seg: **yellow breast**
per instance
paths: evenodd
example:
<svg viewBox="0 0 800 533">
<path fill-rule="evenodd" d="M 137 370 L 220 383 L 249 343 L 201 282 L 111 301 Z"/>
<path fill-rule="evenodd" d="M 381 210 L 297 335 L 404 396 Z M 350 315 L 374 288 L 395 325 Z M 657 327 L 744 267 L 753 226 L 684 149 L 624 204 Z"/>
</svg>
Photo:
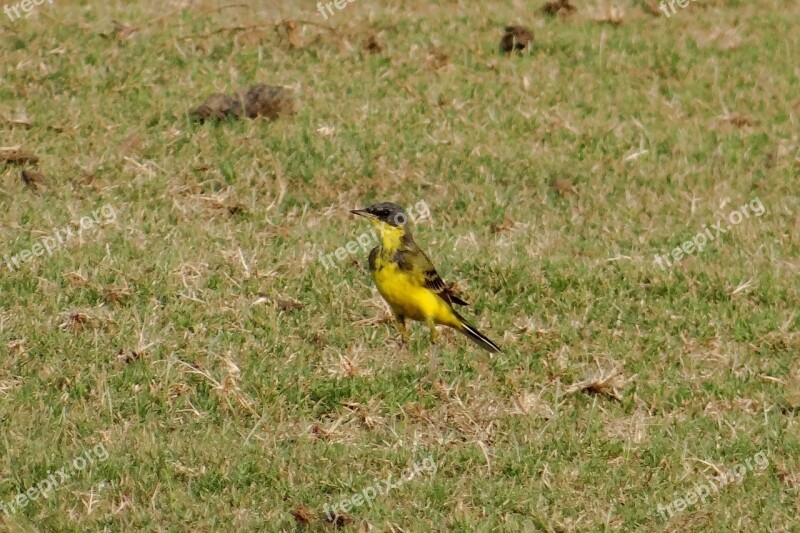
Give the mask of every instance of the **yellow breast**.
<svg viewBox="0 0 800 533">
<path fill-rule="evenodd" d="M 457 321 L 449 305 L 436 294 L 424 286 L 424 281 L 421 276 L 398 268 L 396 263 L 379 261 L 373 273 L 373 278 L 380 293 L 395 313 L 414 320 L 424 321 L 431 317 L 436 323 L 450 325 Z"/>
</svg>

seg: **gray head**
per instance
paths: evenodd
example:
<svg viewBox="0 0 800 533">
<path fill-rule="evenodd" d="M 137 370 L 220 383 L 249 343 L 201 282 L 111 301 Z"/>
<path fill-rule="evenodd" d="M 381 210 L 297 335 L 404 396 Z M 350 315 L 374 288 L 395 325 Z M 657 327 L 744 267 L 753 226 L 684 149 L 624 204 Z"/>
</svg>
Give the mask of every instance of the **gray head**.
<svg viewBox="0 0 800 533">
<path fill-rule="evenodd" d="M 409 218 L 403 208 L 396 204 L 387 202 L 384 202 L 373 205 L 362 210 L 352 210 L 351 213 L 365 217 L 371 220 L 378 221 L 396 227 L 406 226 L 409 222 Z"/>
</svg>

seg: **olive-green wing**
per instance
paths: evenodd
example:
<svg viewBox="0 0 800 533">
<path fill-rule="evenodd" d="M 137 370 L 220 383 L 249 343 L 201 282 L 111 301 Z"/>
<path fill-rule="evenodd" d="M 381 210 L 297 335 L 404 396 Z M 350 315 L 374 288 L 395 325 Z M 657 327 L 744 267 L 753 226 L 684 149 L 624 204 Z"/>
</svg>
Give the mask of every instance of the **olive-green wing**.
<svg viewBox="0 0 800 533">
<path fill-rule="evenodd" d="M 396 253 L 394 258 L 401 270 L 408 271 L 417 276 L 421 276 L 425 287 L 433 291 L 444 300 L 450 304 L 465 305 L 469 304 L 451 292 L 437 272 L 429 258 L 417 247 L 415 249 L 401 250 Z"/>
</svg>

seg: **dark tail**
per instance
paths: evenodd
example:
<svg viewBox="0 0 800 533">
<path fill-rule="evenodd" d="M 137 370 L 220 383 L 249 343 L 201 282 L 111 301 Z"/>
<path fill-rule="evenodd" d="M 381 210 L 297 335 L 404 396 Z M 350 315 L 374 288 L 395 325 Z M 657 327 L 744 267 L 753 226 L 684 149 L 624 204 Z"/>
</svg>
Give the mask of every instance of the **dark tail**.
<svg viewBox="0 0 800 533">
<path fill-rule="evenodd" d="M 501 349 L 492 341 L 471 325 L 459 315 L 456 312 L 456 316 L 460 321 L 460 326 L 459 331 L 465 335 L 475 343 L 491 353 L 496 353 L 501 352 Z"/>
</svg>

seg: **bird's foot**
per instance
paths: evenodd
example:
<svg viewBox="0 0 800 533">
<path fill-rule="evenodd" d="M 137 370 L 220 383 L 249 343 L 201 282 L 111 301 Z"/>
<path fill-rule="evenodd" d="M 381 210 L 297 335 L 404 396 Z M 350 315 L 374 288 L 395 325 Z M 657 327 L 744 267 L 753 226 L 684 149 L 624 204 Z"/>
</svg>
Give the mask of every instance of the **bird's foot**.
<svg viewBox="0 0 800 533">
<path fill-rule="evenodd" d="M 404 336 L 400 336 L 395 339 L 395 341 L 399 350 L 409 350 L 410 344 L 409 345 L 409 340 L 408 338 Z"/>
</svg>

